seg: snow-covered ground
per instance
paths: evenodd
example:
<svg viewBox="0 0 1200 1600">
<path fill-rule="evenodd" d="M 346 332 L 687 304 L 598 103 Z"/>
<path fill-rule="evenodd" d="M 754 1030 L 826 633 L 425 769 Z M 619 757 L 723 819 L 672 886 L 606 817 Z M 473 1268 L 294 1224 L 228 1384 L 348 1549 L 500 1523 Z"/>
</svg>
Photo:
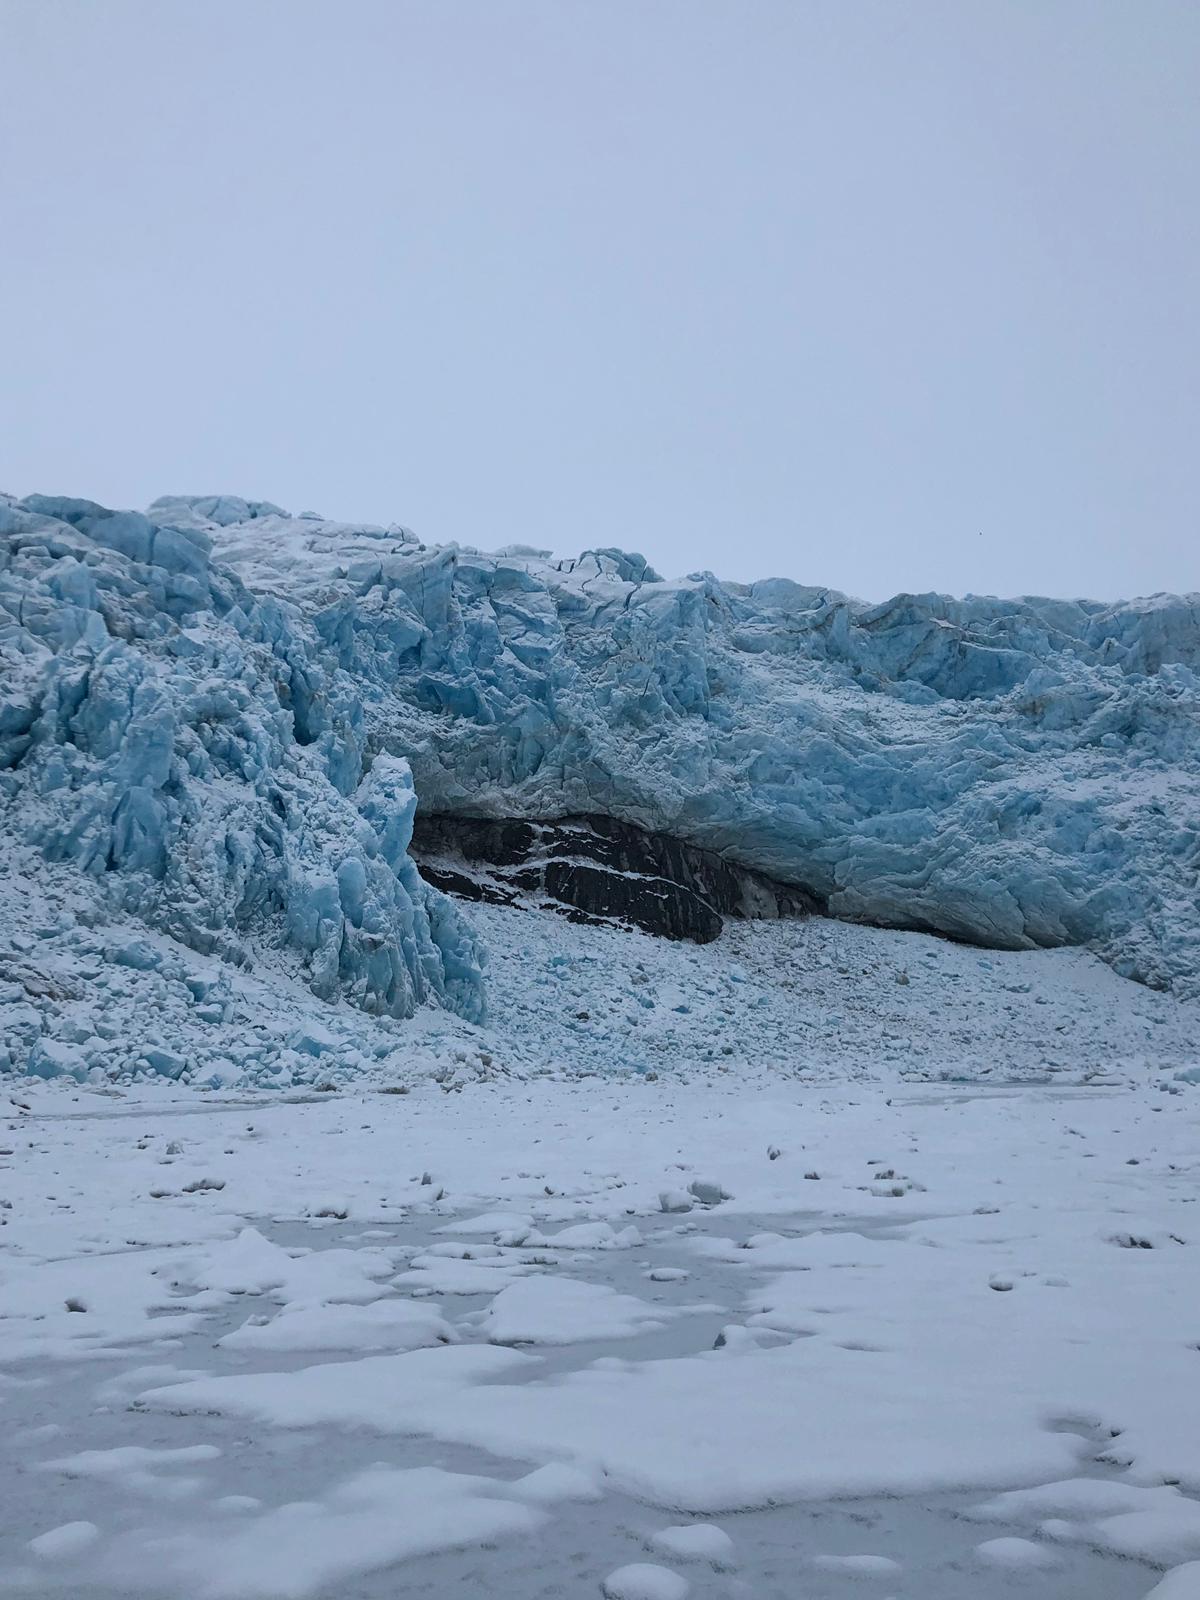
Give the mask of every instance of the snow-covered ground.
<svg viewBox="0 0 1200 1600">
<path fill-rule="evenodd" d="M 1195 1005 L 1131 984 L 1079 951 L 999 953 L 825 921 L 737 925 L 703 948 L 496 907 L 474 913 L 491 953 L 487 1026 L 432 1010 L 405 1024 L 320 1002 L 263 956 L 249 971 L 223 967 L 134 928 L 155 959 L 120 959 L 121 924 L 58 902 L 50 867 L 5 908 L 8 974 L 46 1042 L 95 1056 L 90 1082 L 7 1078 L 0 1103 L 0 1590 L 22 1600 L 70 1597 L 457 1596 L 877 1600 L 1193 1600 L 1200 1592 L 1200 1102 Z M 156 1038 L 181 1056 L 190 1085 L 136 1065 Z M 217 1081 L 215 1032 L 231 1074 Z"/>
<path fill-rule="evenodd" d="M 983 950 L 914 933 L 866 928 L 822 918 L 775 922 L 730 922 L 714 944 L 674 943 L 614 927 L 580 926 L 552 914 L 481 905 L 469 909 L 488 950 L 488 1023 L 478 1027 L 443 1009 L 425 1007 L 409 1020 L 369 1016 L 347 1000 L 319 1001 L 280 950 L 264 940 L 250 947 L 246 965 L 204 956 L 112 909 L 100 883 L 12 843 L 0 855 L 0 1061 L 48 1077 L 64 1073 L 100 1084 L 169 1078 L 194 1087 L 232 1088 L 414 1083 L 432 1074 L 451 1081 L 588 1074 L 734 1077 L 744 1083 L 781 1074 L 816 1081 L 907 1077 L 972 1080 L 1171 1081 L 1200 1061 L 1200 1004 L 1122 979 L 1095 956 L 1079 950 L 1012 952 Z"/>
</svg>

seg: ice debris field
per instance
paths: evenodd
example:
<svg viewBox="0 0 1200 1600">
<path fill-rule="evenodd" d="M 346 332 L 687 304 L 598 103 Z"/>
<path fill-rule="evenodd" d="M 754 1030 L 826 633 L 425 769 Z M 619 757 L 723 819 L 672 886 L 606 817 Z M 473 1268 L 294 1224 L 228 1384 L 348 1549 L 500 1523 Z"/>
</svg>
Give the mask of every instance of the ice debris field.
<svg viewBox="0 0 1200 1600">
<path fill-rule="evenodd" d="M 424 548 L 408 530 L 353 527 L 228 497 L 170 498 L 143 514 L 36 496 L 0 506 L 0 1594 L 186 1600 L 496 1596 L 625 1600 L 1196 1600 L 1200 1595 L 1200 613 L 1195 596 L 1118 604 L 908 596 L 878 607 L 786 582 L 661 581 L 638 556 Z M 454 820 L 606 818 L 803 893 L 816 915 L 727 920 L 703 945 L 531 908 L 453 900 L 423 879 L 412 835 L 418 812 Z"/>
</svg>

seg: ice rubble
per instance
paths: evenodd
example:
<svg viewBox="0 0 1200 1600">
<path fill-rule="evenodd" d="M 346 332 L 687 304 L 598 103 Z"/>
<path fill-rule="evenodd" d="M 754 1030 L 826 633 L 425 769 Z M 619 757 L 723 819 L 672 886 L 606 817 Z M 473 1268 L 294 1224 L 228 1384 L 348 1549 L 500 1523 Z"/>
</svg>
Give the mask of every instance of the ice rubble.
<svg viewBox="0 0 1200 1600">
<path fill-rule="evenodd" d="M 246 966 L 256 939 L 288 953 L 317 997 L 344 997 L 371 1014 L 404 1018 L 431 997 L 471 1019 L 484 1015 L 478 941 L 454 904 L 425 884 L 407 853 L 416 801 L 409 764 L 386 751 L 366 760 L 366 737 L 357 692 L 300 610 L 282 599 L 252 596 L 230 570 L 213 564 L 204 531 L 164 527 L 137 513 L 112 513 L 88 502 L 34 496 L 20 504 L 0 499 L 0 789 L 9 844 L 36 845 L 49 862 L 70 862 L 107 887 L 109 903 L 200 954 Z M 160 958 L 131 939 L 115 961 L 156 967 Z"/>
<path fill-rule="evenodd" d="M 903 595 L 877 606 L 780 579 L 738 586 L 703 573 L 666 583 L 640 557 L 609 548 L 557 563 L 536 552 L 488 556 L 457 547 L 423 548 L 408 529 L 354 527 L 231 499 L 157 501 L 150 514 L 178 536 L 205 534 L 257 595 L 299 607 L 324 645 L 323 670 L 342 669 L 361 693 L 369 745 L 410 759 L 423 812 L 545 819 L 596 813 L 675 836 L 818 895 L 833 914 L 883 925 L 920 928 L 1002 948 L 1086 944 L 1130 976 L 1194 993 L 1200 981 L 1200 594 L 1120 603 Z"/>
<path fill-rule="evenodd" d="M 728 923 L 721 938 L 705 946 L 487 904 L 468 908 L 489 953 L 489 1017 L 482 1027 L 432 1006 L 408 1020 L 366 1015 L 346 1000 L 327 1004 L 260 945 L 252 969 L 201 956 L 106 905 L 106 882 L 82 876 L 73 862 L 47 862 L 35 846 L 10 845 L 0 853 L 0 1064 L 44 1076 L 69 1075 L 101 1087 L 147 1077 L 221 1091 L 296 1087 L 414 1089 L 431 1078 L 449 1092 L 472 1083 L 558 1077 L 622 1078 L 824 1083 L 901 1078 L 1071 1082 L 1153 1077 L 1164 1090 L 1184 1092 L 1175 1079 L 1199 1080 L 1197 1002 L 1128 982 L 1086 950 L 990 952 L 915 932 L 876 929 L 821 917 Z M 161 1188 L 173 1194 L 199 1175 L 178 1164 L 163 1169 Z"/>
</svg>

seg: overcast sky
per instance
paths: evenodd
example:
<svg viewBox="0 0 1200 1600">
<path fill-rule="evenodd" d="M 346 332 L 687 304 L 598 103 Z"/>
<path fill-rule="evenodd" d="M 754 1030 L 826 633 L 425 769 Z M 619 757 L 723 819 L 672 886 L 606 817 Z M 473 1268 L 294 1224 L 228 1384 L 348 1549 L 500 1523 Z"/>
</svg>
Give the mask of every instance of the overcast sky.
<svg viewBox="0 0 1200 1600">
<path fill-rule="evenodd" d="M 0 486 L 140 506 L 162 492 L 231 492 L 349 519 L 408 522 L 425 540 L 637 548 L 671 575 L 706 568 L 739 580 L 777 573 L 879 599 L 902 589 L 1119 596 L 1200 586 L 1200 11 L 1196 0 L 116 0 L 0 0 Z"/>
</svg>

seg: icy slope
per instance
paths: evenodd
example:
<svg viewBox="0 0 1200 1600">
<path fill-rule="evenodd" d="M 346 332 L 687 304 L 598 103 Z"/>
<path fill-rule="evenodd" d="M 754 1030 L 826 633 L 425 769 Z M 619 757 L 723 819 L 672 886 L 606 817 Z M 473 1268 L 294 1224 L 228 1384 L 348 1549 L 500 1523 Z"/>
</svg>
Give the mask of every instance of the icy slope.
<svg viewBox="0 0 1200 1600">
<path fill-rule="evenodd" d="M 407 530 L 351 527 L 231 498 L 161 500 L 150 516 L 186 535 L 204 534 L 264 604 L 295 604 L 362 698 L 369 744 L 410 759 L 423 813 L 540 819 L 603 814 L 681 839 L 816 895 L 834 915 L 894 926 L 930 929 L 997 948 L 1086 944 L 1131 976 L 1197 993 L 1200 976 L 1200 595 L 1119 604 L 905 595 L 878 607 L 780 579 L 741 587 L 702 574 L 664 583 L 638 557 L 607 549 L 561 564 L 529 551 L 495 555 L 421 547 Z"/>
<path fill-rule="evenodd" d="M 345 999 L 329 1002 L 314 997 L 289 950 L 256 947 L 253 968 L 204 956 L 112 908 L 104 880 L 85 878 L 71 862 L 48 863 L 35 846 L 9 846 L 0 856 L 0 1068 L 57 1079 L 64 1095 L 82 1081 L 89 1091 L 120 1098 L 138 1078 L 171 1095 L 169 1080 L 199 1088 L 241 1092 L 301 1088 L 395 1092 L 433 1080 L 449 1090 L 536 1079 L 535 1103 L 552 1080 L 587 1078 L 602 1101 L 622 1081 L 738 1086 L 749 1095 L 797 1091 L 804 1084 L 895 1083 L 903 1079 L 1155 1085 L 1168 1105 L 1200 1083 L 1200 1003 L 1125 981 L 1085 950 L 990 952 L 916 932 L 875 929 L 819 917 L 727 923 L 719 938 L 704 945 L 495 905 L 471 906 L 470 916 L 489 951 L 487 1022 L 479 1026 L 438 1007 L 424 1007 L 408 1021 L 368 1014 Z"/>
<path fill-rule="evenodd" d="M 416 799 L 407 762 L 386 754 L 364 761 L 364 729 L 355 689 L 296 606 L 250 595 L 229 571 L 212 565 L 204 533 L 166 529 L 135 513 L 110 513 L 89 502 L 34 498 L 19 506 L 0 500 L 0 834 L 8 845 L 36 845 L 50 862 L 68 862 L 104 885 L 112 908 L 135 916 L 193 950 L 244 967 L 258 946 L 283 952 L 317 997 L 349 999 L 363 1010 L 401 1018 L 432 997 L 474 1019 L 484 1014 L 477 941 L 454 904 L 424 884 L 407 853 Z"/>
</svg>

